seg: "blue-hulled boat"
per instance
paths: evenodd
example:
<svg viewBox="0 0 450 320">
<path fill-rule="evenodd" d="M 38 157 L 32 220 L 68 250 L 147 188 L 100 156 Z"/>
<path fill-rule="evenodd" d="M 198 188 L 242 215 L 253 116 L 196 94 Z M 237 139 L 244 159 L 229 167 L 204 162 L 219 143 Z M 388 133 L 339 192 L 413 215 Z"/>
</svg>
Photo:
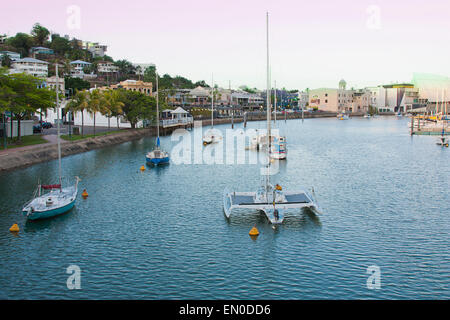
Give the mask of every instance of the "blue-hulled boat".
<svg viewBox="0 0 450 320">
<path fill-rule="evenodd" d="M 156 148 L 152 151 L 147 153 L 146 158 L 146 160 L 147 164 L 154 165 L 156 166 L 162 164 L 168 164 L 170 160 L 169 154 L 167 152 L 160 150 L 160 140 L 158 136 L 157 138 L 157 144 Z"/>
<path fill-rule="evenodd" d="M 150 152 L 147 153 L 146 158 L 146 163 L 150 165 L 154 165 L 156 166 L 164 164 L 168 164 L 170 161 L 169 153 L 165 151 L 161 150 L 160 146 L 159 127 L 160 122 L 159 115 L 159 104 L 158 81 L 158 75 L 156 72 L 156 91 L 157 113 L 157 133 L 156 146 L 154 150 Z"/>
</svg>

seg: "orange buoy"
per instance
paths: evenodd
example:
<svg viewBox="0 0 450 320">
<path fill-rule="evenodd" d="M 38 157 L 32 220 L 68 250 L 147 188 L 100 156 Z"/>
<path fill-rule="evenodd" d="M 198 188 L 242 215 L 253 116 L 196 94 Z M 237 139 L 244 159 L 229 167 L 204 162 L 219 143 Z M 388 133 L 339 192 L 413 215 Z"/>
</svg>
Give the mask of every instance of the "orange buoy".
<svg viewBox="0 0 450 320">
<path fill-rule="evenodd" d="M 82 195 L 83 198 L 85 199 L 89 196 L 86 190 L 87 189 L 84 189 Z"/>
<path fill-rule="evenodd" d="M 255 237 L 259 235 L 259 232 L 257 228 L 256 227 L 256 226 L 252 228 L 249 233 L 250 236 Z"/>
<path fill-rule="evenodd" d="M 142 172 L 146 170 L 145 166 L 143 164 L 140 168 L 141 173 Z"/>
<path fill-rule="evenodd" d="M 20 229 L 17 223 L 13 224 L 9 230 L 11 232 L 16 233 L 20 231 Z"/>
</svg>

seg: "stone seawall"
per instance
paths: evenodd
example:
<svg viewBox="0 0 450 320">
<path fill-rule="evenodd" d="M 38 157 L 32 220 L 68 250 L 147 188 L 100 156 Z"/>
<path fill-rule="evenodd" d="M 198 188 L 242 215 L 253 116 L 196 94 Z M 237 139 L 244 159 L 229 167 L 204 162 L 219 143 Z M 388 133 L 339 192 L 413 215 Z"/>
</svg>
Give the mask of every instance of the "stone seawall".
<svg viewBox="0 0 450 320">
<path fill-rule="evenodd" d="M 142 137 L 152 135 L 155 131 L 152 129 L 129 129 L 122 132 L 75 141 L 72 142 L 61 140 L 61 153 L 62 157 L 89 151 L 142 138 Z M 32 165 L 57 159 L 58 157 L 58 153 L 57 144 L 52 144 L 44 144 L 28 147 L 24 150 L 14 149 L 10 149 L 0 154 L 0 171 L 8 171 Z"/>
</svg>

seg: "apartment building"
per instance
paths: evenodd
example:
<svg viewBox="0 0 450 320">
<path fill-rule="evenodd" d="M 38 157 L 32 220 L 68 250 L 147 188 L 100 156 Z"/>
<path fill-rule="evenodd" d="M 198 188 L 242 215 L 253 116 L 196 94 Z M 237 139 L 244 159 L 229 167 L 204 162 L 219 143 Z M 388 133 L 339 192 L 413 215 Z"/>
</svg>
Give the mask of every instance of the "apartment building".
<svg viewBox="0 0 450 320">
<path fill-rule="evenodd" d="M 25 73 L 41 78 L 47 78 L 48 74 L 48 62 L 32 58 L 24 58 L 22 59 L 14 60 L 11 65 L 10 73 Z"/>
</svg>

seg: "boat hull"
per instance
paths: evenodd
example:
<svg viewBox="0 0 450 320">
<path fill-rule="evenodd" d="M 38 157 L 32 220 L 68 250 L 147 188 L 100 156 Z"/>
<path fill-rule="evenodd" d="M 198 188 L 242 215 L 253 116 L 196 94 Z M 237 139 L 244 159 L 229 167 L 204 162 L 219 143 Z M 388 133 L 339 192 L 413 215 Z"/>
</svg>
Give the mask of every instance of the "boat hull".
<svg viewBox="0 0 450 320">
<path fill-rule="evenodd" d="M 146 160 L 147 164 L 158 166 L 157 165 L 165 164 L 169 163 L 169 157 L 159 158 L 150 158 L 146 157 Z"/>
<path fill-rule="evenodd" d="M 23 211 L 23 215 L 29 220 L 37 220 L 51 218 L 55 216 L 63 214 L 69 211 L 74 207 L 76 198 L 72 202 L 64 206 L 46 211 L 35 211 L 28 215 L 28 211 Z"/>
</svg>

